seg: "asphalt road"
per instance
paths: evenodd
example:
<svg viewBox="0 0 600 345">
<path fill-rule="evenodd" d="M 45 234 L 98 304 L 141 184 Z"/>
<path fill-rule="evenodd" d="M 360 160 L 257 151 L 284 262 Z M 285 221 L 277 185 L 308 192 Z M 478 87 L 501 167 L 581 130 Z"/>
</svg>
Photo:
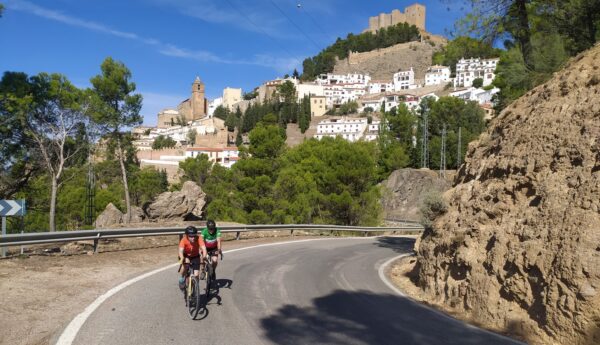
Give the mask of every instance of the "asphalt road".
<svg viewBox="0 0 600 345">
<path fill-rule="evenodd" d="M 516 342 L 468 326 L 432 311 L 394 293 L 378 276 L 378 267 L 389 259 L 412 250 L 414 239 L 386 237 L 366 239 L 327 239 L 263 247 L 226 254 L 217 271 L 220 287 L 219 298 L 212 298 L 208 306 L 209 313 L 201 320 L 191 320 L 184 305 L 182 294 L 177 287 L 177 273 L 172 269 L 159 273 L 126 288 L 104 302 L 88 319 L 75 339 L 75 344 L 220 344 L 462 344 L 512 344 Z"/>
</svg>

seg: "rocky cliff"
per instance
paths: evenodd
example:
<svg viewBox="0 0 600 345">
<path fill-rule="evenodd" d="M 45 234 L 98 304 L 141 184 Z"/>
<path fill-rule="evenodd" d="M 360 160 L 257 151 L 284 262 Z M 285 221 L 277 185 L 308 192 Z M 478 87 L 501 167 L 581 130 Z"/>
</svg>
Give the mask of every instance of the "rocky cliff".
<svg viewBox="0 0 600 345">
<path fill-rule="evenodd" d="M 384 210 L 385 218 L 390 219 L 399 219 L 417 221 L 421 221 L 421 216 L 419 210 L 427 193 L 436 193 L 441 194 L 449 189 L 451 185 L 449 180 L 440 178 L 438 172 L 424 169 L 401 169 L 395 171 L 384 181 L 381 184 L 383 191 L 382 205 Z"/>
<path fill-rule="evenodd" d="M 448 210 L 423 234 L 417 256 L 416 277 L 420 286 L 432 300 L 445 305 L 485 325 L 519 334 L 532 343 L 600 344 L 600 45 L 571 60 L 564 70 L 555 74 L 551 80 L 529 92 L 502 112 L 477 142 L 471 144 L 464 164 L 458 174 L 455 187 L 447 192 Z"/>
</svg>

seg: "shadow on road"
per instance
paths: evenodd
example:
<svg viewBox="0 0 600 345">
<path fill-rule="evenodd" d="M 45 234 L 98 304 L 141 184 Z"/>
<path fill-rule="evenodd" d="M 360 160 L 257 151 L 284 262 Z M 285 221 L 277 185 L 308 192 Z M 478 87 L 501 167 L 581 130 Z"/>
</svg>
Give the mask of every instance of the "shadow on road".
<svg viewBox="0 0 600 345">
<path fill-rule="evenodd" d="M 349 291 L 337 290 L 330 294 L 313 300 L 313 305 L 309 307 L 300 307 L 289 304 L 282 307 L 274 314 L 261 320 L 261 325 L 268 339 L 279 344 L 308 344 L 312 343 L 341 344 L 505 344 L 515 344 L 516 342 L 468 327 L 459 322 L 437 314 L 405 298 L 388 294 L 375 294 L 368 291 Z"/>
<path fill-rule="evenodd" d="M 395 251 L 399 253 L 410 253 L 414 250 L 415 238 L 393 237 L 378 237 L 375 243 L 378 247 L 393 249 Z"/>
</svg>

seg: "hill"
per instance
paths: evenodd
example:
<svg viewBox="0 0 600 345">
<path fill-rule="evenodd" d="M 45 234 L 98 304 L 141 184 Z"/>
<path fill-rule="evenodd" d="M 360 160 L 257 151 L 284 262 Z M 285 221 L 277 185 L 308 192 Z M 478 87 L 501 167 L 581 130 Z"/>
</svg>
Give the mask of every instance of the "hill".
<svg viewBox="0 0 600 345">
<path fill-rule="evenodd" d="M 443 41 L 437 44 L 433 43 L 416 41 L 414 42 L 402 43 L 389 47 L 361 53 L 352 53 L 345 59 L 337 60 L 332 73 L 339 74 L 356 73 L 369 74 L 373 80 L 386 80 L 391 81 L 393 74 L 401 70 L 407 70 L 412 67 L 415 72 L 415 79 L 424 80 L 427 68 L 431 66 L 432 58 L 434 53 L 440 51 L 443 46 Z"/>
</svg>

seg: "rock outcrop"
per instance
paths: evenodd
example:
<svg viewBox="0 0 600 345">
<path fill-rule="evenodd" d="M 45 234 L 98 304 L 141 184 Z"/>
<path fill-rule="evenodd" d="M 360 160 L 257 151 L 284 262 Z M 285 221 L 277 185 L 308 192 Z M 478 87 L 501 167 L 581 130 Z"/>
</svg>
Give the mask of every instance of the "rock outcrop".
<svg viewBox="0 0 600 345">
<path fill-rule="evenodd" d="M 445 194 L 449 209 L 423 234 L 415 267 L 418 283 L 432 299 L 476 320 L 481 324 L 521 335 L 531 343 L 600 344 L 600 45 L 573 59 L 563 71 L 556 73 L 550 81 L 533 89 L 506 109 L 493 120 L 489 129 L 470 147 L 464 164 L 458 174 L 455 187 Z"/>
<path fill-rule="evenodd" d="M 149 220 L 161 221 L 178 220 L 191 220 L 201 217 L 202 211 L 206 203 L 205 199 L 206 195 L 196 183 L 187 180 L 183 185 L 181 191 L 175 192 L 166 192 L 161 194 L 150 204 L 145 207 L 145 212 Z"/>
<path fill-rule="evenodd" d="M 110 228 L 114 226 L 122 223 L 124 214 L 112 203 L 109 203 L 106 207 L 104 211 L 96 218 L 95 224 L 97 228 Z"/>
<path fill-rule="evenodd" d="M 144 221 L 146 217 L 146 216 L 142 208 L 132 205 L 131 208 L 131 214 L 130 223 L 140 223 Z"/>
<path fill-rule="evenodd" d="M 439 173 L 430 170 L 420 169 L 401 169 L 393 172 L 387 179 L 381 183 L 383 190 L 382 206 L 383 206 L 385 217 L 389 219 L 399 219 L 416 221 L 420 221 L 421 217 L 419 210 L 424 198 L 427 194 L 432 192 L 441 194 L 446 191 L 451 187 L 450 181 L 439 177 Z"/>
</svg>

